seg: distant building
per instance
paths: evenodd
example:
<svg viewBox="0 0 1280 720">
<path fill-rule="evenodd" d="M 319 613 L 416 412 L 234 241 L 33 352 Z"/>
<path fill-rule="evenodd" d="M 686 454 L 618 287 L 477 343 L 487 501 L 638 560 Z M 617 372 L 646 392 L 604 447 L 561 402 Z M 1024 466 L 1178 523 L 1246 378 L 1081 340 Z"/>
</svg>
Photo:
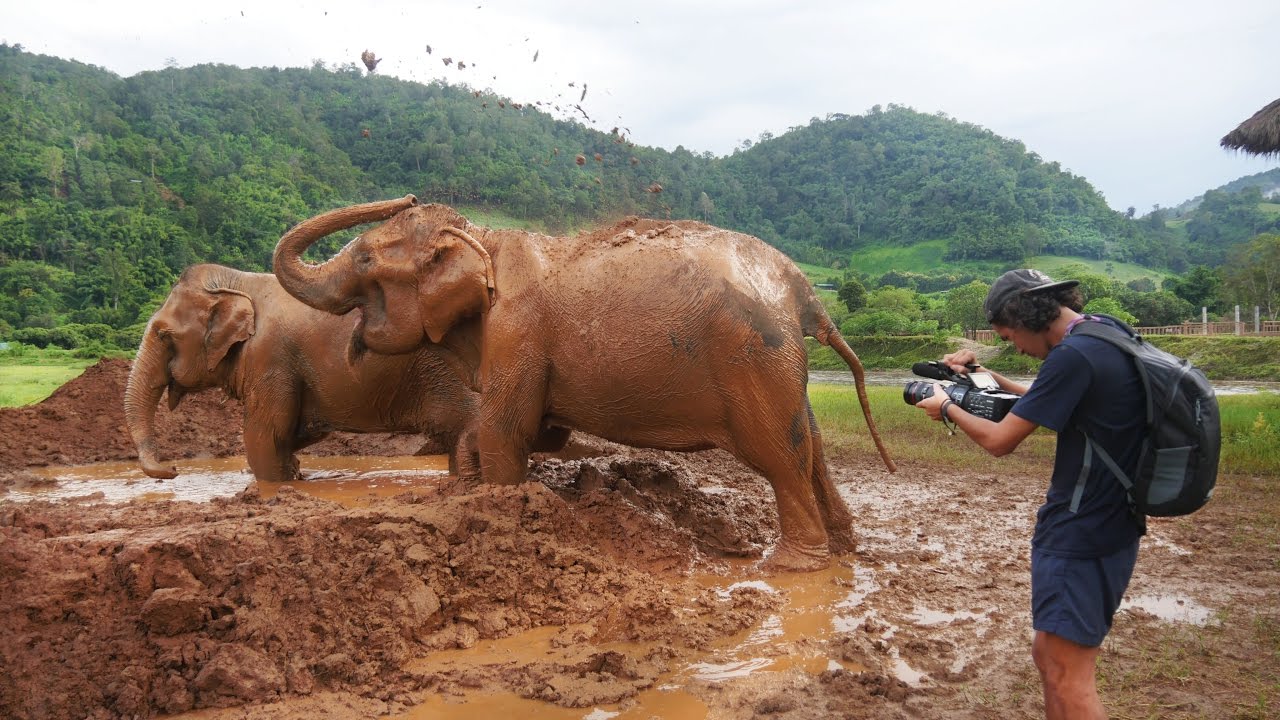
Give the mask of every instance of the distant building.
<svg viewBox="0 0 1280 720">
<path fill-rule="evenodd" d="M 822 290 L 831 290 L 833 291 L 838 289 L 835 283 L 823 282 L 821 283 L 815 283 L 815 288 Z"/>
</svg>

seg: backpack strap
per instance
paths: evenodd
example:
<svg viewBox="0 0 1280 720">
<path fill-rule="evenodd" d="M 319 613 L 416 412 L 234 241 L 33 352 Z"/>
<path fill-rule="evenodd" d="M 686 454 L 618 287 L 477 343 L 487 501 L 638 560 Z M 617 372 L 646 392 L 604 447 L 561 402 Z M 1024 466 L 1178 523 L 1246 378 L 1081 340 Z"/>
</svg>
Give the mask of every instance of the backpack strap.
<svg viewBox="0 0 1280 720">
<path fill-rule="evenodd" d="M 1129 496 L 1132 505 L 1133 499 L 1133 483 L 1111 456 L 1097 443 L 1081 430 L 1081 432 L 1085 439 L 1085 451 L 1080 474 L 1074 490 L 1069 512 L 1076 513 L 1080 504 L 1092 463 L 1092 457 L 1095 453 L 1103 462 L 1125 489 Z"/>
<path fill-rule="evenodd" d="M 1078 334 L 1096 338 L 1107 342 L 1131 357 L 1135 368 L 1139 375 L 1144 390 L 1149 389 L 1150 385 L 1147 369 L 1139 359 L 1136 345 L 1145 342 L 1139 334 L 1123 321 L 1107 314 L 1094 314 L 1094 318 L 1103 318 L 1117 324 L 1119 328 L 1100 322 L 1082 322 L 1072 328 L 1071 334 Z M 1148 428 L 1152 428 L 1155 421 L 1155 400 L 1148 391 L 1144 393 L 1146 397 L 1146 420 Z M 1118 335 L 1126 335 L 1127 339 L 1121 339 Z"/>
</svg>

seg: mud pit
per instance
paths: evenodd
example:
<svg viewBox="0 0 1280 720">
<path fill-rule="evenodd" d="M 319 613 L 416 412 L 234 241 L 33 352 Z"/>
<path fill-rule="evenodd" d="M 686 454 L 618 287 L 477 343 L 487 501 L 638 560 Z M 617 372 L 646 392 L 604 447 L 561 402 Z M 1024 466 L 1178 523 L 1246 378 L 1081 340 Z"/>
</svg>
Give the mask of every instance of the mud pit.
<svg viewBox="0 0 1280 720">
<path fill-rule="evenodd" d="M 359 480 L 345 503 L 313 496 L 306 481 L 198 502 L 171 499 L 104 502 L 101 495 L 51 502 L 30 497 L 51 484 L 41 466 L 124 460 L 133 456 L 119 405 L 129 365 L 107 360 L 38 406 L 0 412 L 0 715 L 19 718 L 106 718 L 178 714 L 195 718 L 415 717 L 690 718 L 1034 717 L 1039 713 L 1038 685 L 1029 658 L 1027 538 L 1043 489 L 1042 473 L 1010 474 L 1008 464 L 970 470 L 907 464 L 890 477 L 875 457 L 835 453 L 827 462 L 855 517 L 859 548 L 819 573 L 763 577 L 754 567 L 778 536 L 772 494 L 764 480 L 719 451 L 685 455 L 635 450 L 576 435 L 563 453 L 533 459 L 530 483 L 508 488 L 463 484 L 437 471 L 412 472 L 396 494 L 360 493 Z M 1232 632 L 1232 607 L 1274 605 L 1277 565 L 1223 543 L 1235 520 L 1217 504 L 1189 520 L 1153 522 L 1127 604 L 1107 649 L 1118 681 L 1149 665 L 1149 649 L 1172 631 Z M 156 428 L 181 469 L 239 453 L 239 406 L 208 393 L 188 398 L 172 416 L 161 409 Z M 308 450 L 315 455 L 410 455 L 439 449 L 416 436 L 340 435 Z M 1237 702 L 1172 682 L 1155 687 L 1155 705 L 1209 718 L 1236 716 Z M 1247 636 L 1236 662 L 1251 663 Z"/>
</svg>

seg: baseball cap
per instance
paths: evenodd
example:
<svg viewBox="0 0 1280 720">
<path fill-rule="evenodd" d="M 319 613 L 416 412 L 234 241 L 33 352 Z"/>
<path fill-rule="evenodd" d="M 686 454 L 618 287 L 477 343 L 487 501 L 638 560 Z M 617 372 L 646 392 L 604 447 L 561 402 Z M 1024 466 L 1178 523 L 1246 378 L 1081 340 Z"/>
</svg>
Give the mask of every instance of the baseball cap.
<svg viewBox="0 0 1280 720">
<path fill-rule="evenodd" d="M 989 323 L 993 321 L 996 315 L 1009 301 L 1018 296 L 1029 293 L 1038 293 L 1073 287 L 1079 284 L 1078 280 L 1055 281 L 1043 272 L 1033 269 L 1018 269 L 1006 272 L 993 283 L 984 302 L 984 311 Z"/>
</svg>

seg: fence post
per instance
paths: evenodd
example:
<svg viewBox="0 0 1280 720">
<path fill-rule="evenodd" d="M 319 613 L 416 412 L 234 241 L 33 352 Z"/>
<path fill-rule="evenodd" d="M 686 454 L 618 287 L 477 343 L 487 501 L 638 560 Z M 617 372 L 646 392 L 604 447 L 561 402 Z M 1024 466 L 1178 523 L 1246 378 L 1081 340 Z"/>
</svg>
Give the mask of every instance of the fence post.
<svg viewBox="0 0 1280 720">
<path fill-rule="evenodd" d="M 1261 334 L 1260 313 L 1260 306 L 1255 305 L 1254 312 L 1254 334 Z"/>
<path fill-rule="evenodd" d="M 1234 334 L 1238 336 L 1242 334 L 1242 326 L 1240 318 L 1240 306 L 1236 304 L 1234 312 Z"/>
<path fill-rule="evenodd" d="M 1207 335 L 1209 334 L 1207 320 L 1207 306 L 1202 306 L 1202 322 L 1201 320 L 1202 328 L 1202 334 Z"/>
</svg>

